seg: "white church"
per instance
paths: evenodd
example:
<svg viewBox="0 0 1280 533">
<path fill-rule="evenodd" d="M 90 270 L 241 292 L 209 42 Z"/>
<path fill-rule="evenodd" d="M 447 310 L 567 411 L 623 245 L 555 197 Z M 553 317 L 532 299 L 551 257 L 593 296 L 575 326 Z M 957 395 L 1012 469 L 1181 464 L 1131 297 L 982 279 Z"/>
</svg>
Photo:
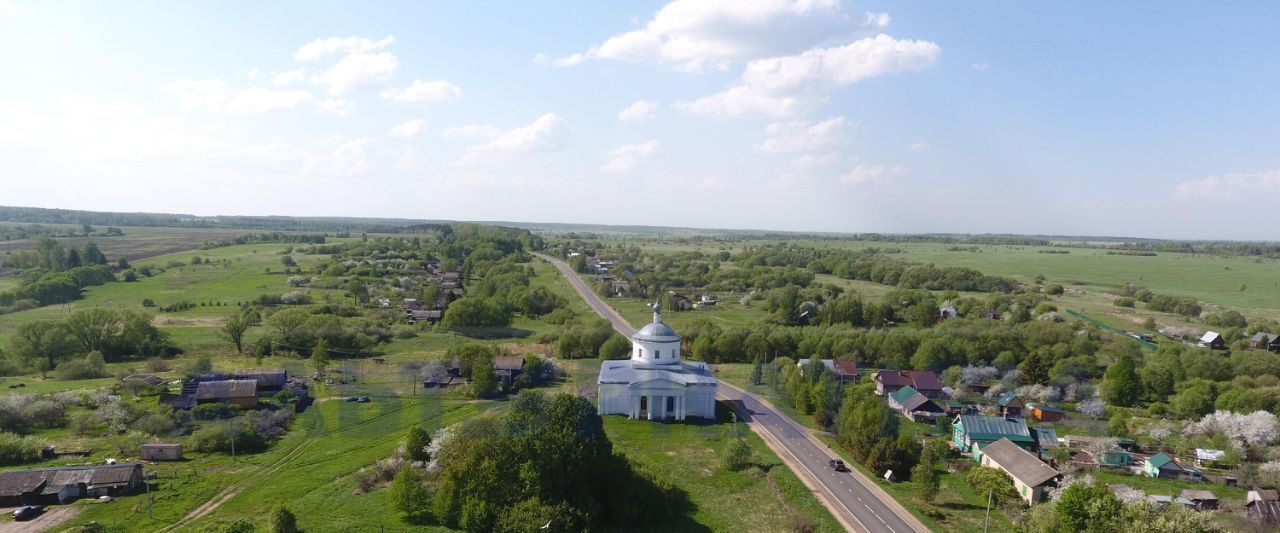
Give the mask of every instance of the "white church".
<svg viewBox="0 0 1280 533">
<path fill-rule="evenodd" d="M 670 327 L 662 322 L 659 305 L 654 305 L 653 322 L 645 326 L 632 336 L 633 349 L 629 360 L 610 360 L 602 362 L 598 382 L 598 411 L 599 415 L 624 414 L 633 419 L 659 420 L 663 419 L 682 420 L 689 416 L 713 419 L 715 415 L 716 379 L 705 362 L 682 362 L 680 353 L 681 337 Z"/>
</svg>

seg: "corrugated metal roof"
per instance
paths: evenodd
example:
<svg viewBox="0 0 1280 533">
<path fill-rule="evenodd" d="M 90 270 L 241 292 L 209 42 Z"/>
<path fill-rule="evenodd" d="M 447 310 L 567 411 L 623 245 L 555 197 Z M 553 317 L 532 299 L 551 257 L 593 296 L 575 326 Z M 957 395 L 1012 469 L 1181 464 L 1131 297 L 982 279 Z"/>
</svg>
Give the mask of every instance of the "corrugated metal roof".
<svg viewBox="0 0 1280 533">
<path fill-rule="evenodd" d="M 919 392 L 909 385 L 901 388 L 889 395 L 894 399 L 894 401 L 900 405 L 905 405 L 906 401 L 913 396 L 920 394 Z"/>
<path fill-rule="evenodd" d="M 256 397 L 258 380 L 249 379 L 247 380 L 231 380 L 199 382 L 195 396 L 197 400 L 216 400 L 251 397 Z"/>
<path fill-rule="evenodd" d="M 1025 421 L 1021 419 L 1009 419 L 1000 417 L 976 415 L 960 415 L 960 422 L 966 435 L 972 440 L 997 440 L 1001 438 L 1007 438 L 1015 442 L 1034 442 Z"/>
<path fill-rule="evenodd" d="M 1046 464 L 1030 453 L 1024 450 L 1008 439 L 1000 439 L 982 449 L 983 455 L 989 458 L 1009 474 L 1025 484 L 1032 487 L 1038 486 L 1058 476 L 1059 472 Z"/>
</svg>

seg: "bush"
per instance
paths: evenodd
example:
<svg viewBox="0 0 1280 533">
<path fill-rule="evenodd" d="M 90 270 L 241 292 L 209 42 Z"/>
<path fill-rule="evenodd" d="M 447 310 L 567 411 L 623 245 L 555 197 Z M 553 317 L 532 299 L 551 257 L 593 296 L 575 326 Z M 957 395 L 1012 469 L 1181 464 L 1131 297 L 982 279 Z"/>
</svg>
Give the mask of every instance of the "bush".
<svg viewBox="0 0 1280 533">
<path fill-rule="evenodd" d="M 173 429 L 173 424 L 171 418 L 159 413 L 148 413 L 135 420 L 131 426 L 132 430 L 155 436 L 163 436 Z"/>
<path fill-rule="evenodd" d="M 259 450 L 266 444 L 266 440 L 250 425 L 243 419 L 236 419 L 228 423 L 211 424 L 196 431 L 191 438 L 192 445 L 197 451 L 206 452 L 231 452 L 234 443 L 234 448 L 237 453 Z"/>
<path fill-rule="evenodd" d="M 25 437 L 7 432 L 0 432 L 0 465 L 9 466 L 39 460 L 45 444 L 32 437 Z"/>
<path fill-rule="evenodd" d="M 281 504 L 272 509 L 269 525 L 269 529 L 271 533 L 297 533 L 299 530 L 296 523 L 296 518 L 292 512 L 286 507 Z"/>
<path fill-rule="evenodd" d="M 153 357 L 146 360 L 145 366 L 148 371 L 155 372 L 165 372 L 171 370 L 171 365 L 164 359 L 157 357 Z"/>
<path fill-rule="evenodd" d="M 210 403 L 196 406 L 192 411 L 193 417 L 199 420 L 215 420 L 233 418 L 240 415 L 241 411 L 239 407 L 235 405 L 226 403 Z"/>
<path fill-rule="evenodd" d="M 105 362 L 101 353 L 97 352 L 91 352 L 82 360 L 73 360 L 64 362 L 58 365 L 54 375 L 59 379 L 64 380 L 79 380 L 100 378 L 108 376 L 105 366 Z"/>
<path fill-rule="evenodd" d="M 1112 303 L 1116 306 L 1121 307 L 1131 308 L 1135 307 L 1135 302 L 1134 298 L 1128 297 L 1122 297 L 1117 299 Z"/>
</svg>

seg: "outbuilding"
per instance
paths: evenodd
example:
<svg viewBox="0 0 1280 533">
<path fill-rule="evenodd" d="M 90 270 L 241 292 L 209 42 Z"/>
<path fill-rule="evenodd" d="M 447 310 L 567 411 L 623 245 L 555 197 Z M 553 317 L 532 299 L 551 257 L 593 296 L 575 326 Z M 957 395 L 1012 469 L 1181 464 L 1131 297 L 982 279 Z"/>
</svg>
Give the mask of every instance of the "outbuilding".
<svg viewBox="0 0 1280 533">
<path fill-rule="evenodd" d="M 182 459 L 182 445 L 175 443 L 150 443 L 139 446 L 139 455 L 141 459 L 151 461 L 176 461 Z"/>
</svg>

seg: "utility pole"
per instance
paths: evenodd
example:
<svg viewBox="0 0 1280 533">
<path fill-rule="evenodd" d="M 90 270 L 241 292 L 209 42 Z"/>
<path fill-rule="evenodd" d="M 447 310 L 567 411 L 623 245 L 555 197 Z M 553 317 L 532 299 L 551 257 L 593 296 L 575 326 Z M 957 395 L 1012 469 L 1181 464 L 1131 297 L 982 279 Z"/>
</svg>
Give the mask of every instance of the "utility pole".
<svg viewBox="0 0 1280 533">
<path fill-rule="evenodd" d="M 150 490 L 149 479 L 146 478 L 144 473 L 144 482 L 146 486 L 147 496 L 147 508 L 148 518 L 152 520 L 152 495 Z"/>
<path fill-rule="evenodd" d="M 983 531 L 986 533 L 988 529 L 989 523 L 989 519 L 992 501 L 993 492 L 994 488 L 989 488 L 989 492 L 986 512 L 984 520 L 984 526 Z"/>
</svg>

